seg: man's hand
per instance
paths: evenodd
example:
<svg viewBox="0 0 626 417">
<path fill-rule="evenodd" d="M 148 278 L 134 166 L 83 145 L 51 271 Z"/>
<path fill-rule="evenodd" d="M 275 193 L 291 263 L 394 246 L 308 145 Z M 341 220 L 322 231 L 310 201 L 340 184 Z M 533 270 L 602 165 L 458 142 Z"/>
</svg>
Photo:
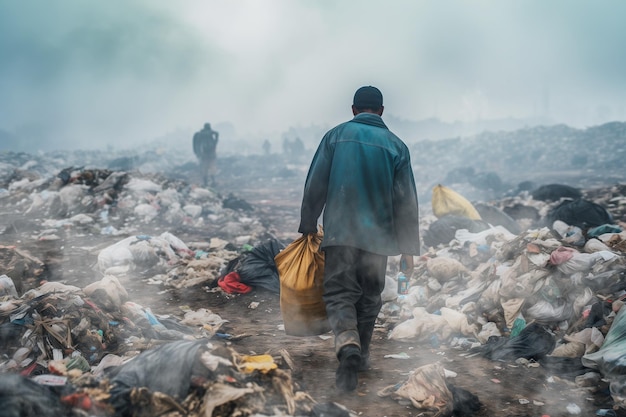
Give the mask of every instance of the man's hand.
<svg viewBox="0 0 626 417">
<path fill-rule="evenodd" d="M 298 231 L 304 235 L 313 234 L 317 234 L 319 231 L 320 227 L 316 224 L 315 226 L 310 225 L 306 226 L 301 225 Z"/>
<path fill-rule="evenodd" d="M 414 266 L 414 262 L 413 255 L 402 254 L 400 260 L 400 270 L 405 273 L 405 275 L 409 276 L 412 274 Z"/>
</svg>

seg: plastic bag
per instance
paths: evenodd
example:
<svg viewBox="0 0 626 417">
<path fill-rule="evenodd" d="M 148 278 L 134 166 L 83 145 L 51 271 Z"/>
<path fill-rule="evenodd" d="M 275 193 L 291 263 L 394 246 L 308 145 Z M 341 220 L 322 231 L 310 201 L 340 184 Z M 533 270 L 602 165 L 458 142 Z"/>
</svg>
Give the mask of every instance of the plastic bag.
<svg viewBox="0 0 626 417">
<path fill-rule="evenodd" d="M 101 280 L 92 283 L 83 288 L 83 292 L 101 307 L 108 311 L 119 311 L 123 303 L 128 300 L 128 293 L 117 277 L 110 275 L 105 275 Z"/>
<path fill-rule="evenodd" d="M 516 238 L 516 235 L 512 234 L 508 229 L 502 226 L 493 226 L 488 229 L 475 233 L 473 233 L 466 229 L 460 229 L 456 231 L 455 238 L 463 245 L 468 242 L 477 244 L 478 245 L 490 245 L 490 241 L 494 240 L 499 241 L 510 241 Z"/>
<path fill-rule="evenodd" d="M 277 294 L 280 292 L 279 276 L 274 259 L 276 255 L 285 247 L 281 242 L 275 239 L 269 239 L 263 244 L 259 244 L 249 251 L 244 253 L 241 257 L 241 262 L 236 266 L 236 270 L 239 274 L 242 283 L 255 288 L 260 287 Z"/>
<path fill-rule="evenodd" d="M 443 342 L 448 340 L 452 336 L 453 331 L 446 319 L 440 315 L 435 314 L 431 314 L 423 307 L 415 307 L 412 311 L 413 318 L 404 321 L 395 326 L 389 333 L 387 337 L 390 340 L 402 340 L 411 339 L 417 342 L 422 343 L 429 341 L 433 335 L 437 336 L 439 340 Z"/>
<path fill-rule="evenodd" d="M 18 294 L 14 283 L 12 279 L 4 274 L 0 276 L 0 297 L 7 296 L 18 298 Z"/>
<path fill-rule="evenodd" d="M 456 232 L 461 229 L 465 229 L 473 233 L 481 232 L 490 228 L 489 224 L 481 220 L 473 220 L 466 217 L 448 214 L 434 221 L 425 232 L 423 241 L 425 245 L 435 247 L 441 244 L 447 245 L 452 239 L 455 239 Z"/>
<path fill-rule="evenodd" d="M 550 211 L 547 216 L 549 224 L 553 223 L 557 220 L 561 220 L 569 225 L 578 227 L 584 230 L 591 228 L 613 223 L 613 219 L 610 213 L 602 206 L 596 203 L 582 199 L 578 199 L 573 201 L 566 200 Z"/>
<path fill-rule="evenodd" d="M 325 304 L 322 298 L 323 294 L 324 255 L 319 249 L 322 240 L 323 234 L 319 232 L 314 234 L 306 234 L 295 240 L 282 251 L 275 256 L 275 263 L 279 274 L 280 284 L 280 306 L 287 335 L 302 336 L 317 335 L 325 333 L 330 330 L 326 315 Z"/>
<path fill-rule="evenodd" d="M 159 392 L 174 398 L 179 401 L 184 400 L 190 390 L 192 375 L 196 374 L 207 377 L 209 373 L 208 369 L 200 366 L 200 354 L 208 350 L 207 340 L 186 340 L 168 343 L 145 351 L 131 360 L 118 367 L 109 368 L 106 373 L 111 382 L 110 403 L 115 409 L 117 415 L 132 415 L 132 409 L 138 405 L 133 403 L 138 399 L 132 395 L 134 389 L 144 387 L 153 392 Z"/>
<path fill-rule="evenodd" d="M 462 263 L 455 259 L 444 257 L 439 257 L 435 258 L 431 258 L 425 263 L 429 274 L 440 282 L 446 282 L 463 274 L 469 275 L 469 271 Z"/>
<path fill-rule="evenodd" d="M 28 378 L 15 374 L 5 373 L 0 375 L 0 402 L 2 405 L 2 410 L 1 414 L 4 416 L 45 417 L 54 417 L 64 415 L 70 415 L 71 410 L 63 404 L 61 402 L 57 394 L 50 387 L 38 383 Z"/>
<path fill-rule="evenodd" d="M 473 205 L 465 198 L 451 189 L 439 184 L 433 188 L 432 195 L 432 204 L 433 214 L 438 218 L 447 215 L 455 215 L 468 218 L 474 220 L 480 220 L 481 216 Z"/>
<path fill-rule="evenodd" d="M 167 240 L 161 237 L 157 237 L 146 235 L 136 235 L 124 239 L 102 250 L 98 255 L 98 269 L 105 274 L 117 275 L 115 273 L 125 273 L 130 271 L 134 271 L 138 272 L 142 275 L 151 275 L 164 272 L 173 264 L 180 260 L 176 253 Z"/>
<path fill-rule="evenodd" d="M 505 337 L 497 338 L 491 338 L 486 344 L 470 349 L 470 353 L 477 353 L 486 358 L 496 361 L 514 361 L 519 358 L 532 359 L 538 361 L 544 358 L 553 351 L 556 345 L 556 340 L 552 333 L 538 323 L 534 322 L 529 324 L 516 336 L 512 338 Z"/>
<path fill-rule="evenodd" d="M 392 399 L 399 400 L 405 399 L 410 401 L 413 406 L 418 409 L 431 410 L 436 411 L 436 415 L 450 415 L 453 409 L 454 397 L 446 385 L 445 374 L 445 368 L 439 363 L 425 365 L 416 369 L 412 372 L 407 380 L 402 383 L 391 385 L 384 388 L 376 393 L 381 397 L 391 397 Z"/>
<path fill-rule="evenodd" d="M 483 220 L 494 226 L 503 226 L 508 232 L 516 235 L 521 233 L 521 228 L 517 221 L 500 209 L 492 205 L 481 203 L 473 205 Z"/>
<path fill-rule="evenodd" d="M 615 403 L 623 408 L 626 404 L 626 309 L 622 307 L 614 319 L 613 323 L 610 328 L 601 347 L 598 351 L 582 356 L 582 364 L 588 368 L 597 369 L 605 378 L 609 379 L 609 386 L 612 397 Z"/>
<path fill-rule="evenodd" d="M 531 192 L 533 199 L 541 201 L 555 202 L 560 200 L 561 198 L 578 199 L 582 197 L 582 192 L 577 188 L 562 184 L 547 184 L 539 187 Z"/>
</svg>

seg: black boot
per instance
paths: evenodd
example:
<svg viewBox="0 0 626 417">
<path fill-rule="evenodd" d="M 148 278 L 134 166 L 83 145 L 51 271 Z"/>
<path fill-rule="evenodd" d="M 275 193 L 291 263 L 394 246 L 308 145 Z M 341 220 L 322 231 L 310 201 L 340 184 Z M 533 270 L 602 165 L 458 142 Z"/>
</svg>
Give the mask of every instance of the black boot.
<svg viewBox="0 0 626 417">
<path fill-rule="evenodd" d="M 338 357 L 340 362 L 336 372 L 336 387 L 340 390 L 348 392 L 356 389 L 358 382 L 358 371 L 361 361 L 361 356 L 360 349 L 355 345 L 346 345 L 340 351 Z"/>
<path fill-rule="evenodd" d="M 369 370 L 371 366 L 369 358 L 370 357 L 370 353 L 369 349 L 374 329 L 374 321 L 369 323 L 360 323 L 357 325 L 361 346 L 361 360 L 359 365 L 359 369 L 360 372 Z"/>
</svg>

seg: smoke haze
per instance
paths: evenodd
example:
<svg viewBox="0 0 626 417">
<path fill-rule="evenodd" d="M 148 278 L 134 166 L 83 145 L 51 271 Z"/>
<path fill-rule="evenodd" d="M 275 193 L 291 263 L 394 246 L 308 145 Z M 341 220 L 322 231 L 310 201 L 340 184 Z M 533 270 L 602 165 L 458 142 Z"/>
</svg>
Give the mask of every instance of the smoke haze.
<svg viewBox="0 0 626 417">
<path fill-rule="evenodd" d="M 616 0 L 594 2 L 575 0 L 509 2 L 448 0 L 438 1 L 351 2 L 282 0 L 200 1 L 136 0 L 132 2 L 41 1 L 0 2 L 0 140 L 4 151 L 18 139 L 22 147 L 47 149 L 124 147 L 178 132 L 190 141 L 189 133 L 201 128 L 206 121 L 218 126 L 223 138 L 275 138 L 295 126 L 319 126 L 324 129 L 349 118 L 352 93 L 361 85 L 374 84 L 384 92 L 386 115 L 402 121 L 437 118 L 448 123 L 507 118 L 532 119 L 583 127 L 626 118 L 626 56 L 622 52 L 626 37 L 623 21 L 626 3 Z"/>
</svg>

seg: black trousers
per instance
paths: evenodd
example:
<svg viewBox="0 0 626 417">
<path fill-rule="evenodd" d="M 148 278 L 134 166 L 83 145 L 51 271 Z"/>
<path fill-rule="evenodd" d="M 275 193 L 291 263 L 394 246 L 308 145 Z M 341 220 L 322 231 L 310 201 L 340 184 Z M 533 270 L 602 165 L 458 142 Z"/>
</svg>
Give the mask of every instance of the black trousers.
<svg viewBox="0 0 626 417">
<path fill-rule="evenodd" d="M 384 288 L 387 262 L 387 256 L 372 253 L 351 247 L 341 246 L 334 246 L 324 248 L 325 255 L 324 292 L 323 297 L 330 326 L 335 336 L 335 351 L 337 355 L 342 348 L 347 345 L 357 345 L 361 350 L 362 356 L 367 357 L 376 319 L 382 306 L 381 294 Z"/>
</svg>

